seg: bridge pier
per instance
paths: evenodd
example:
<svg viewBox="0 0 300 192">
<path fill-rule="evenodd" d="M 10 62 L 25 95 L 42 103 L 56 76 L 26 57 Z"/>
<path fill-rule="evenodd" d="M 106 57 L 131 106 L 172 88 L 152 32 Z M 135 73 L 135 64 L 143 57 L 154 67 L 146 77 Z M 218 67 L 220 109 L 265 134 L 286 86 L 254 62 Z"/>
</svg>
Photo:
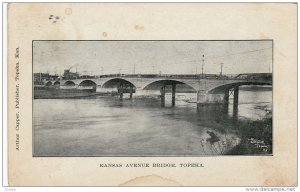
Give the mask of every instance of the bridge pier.
<svg viewBox="0 0 300 192">
<path fill-rule="evenodd" d="M 224 103 L 224 94 L 212 94 L 208 93 L 203 90 L 199 90 L 201 91 L 198 91 L 197 96 L 197 107 L 205 106 L 210 105 L 220 105 Z"/>
<path fill-rule="evenodd" d="M 133 87 L 134 86 L 130 85 L 130 99 L 132 99 L 133 93 Z"/>
<path fill-rule="evenodd" d="M 227 93 L 219 94 L 212 94 L 205 92 L 207 91 L 202 90 L 197 92 L 197 113 L 201 116 L 206 118 L 207 119 L 208 118 L 216 120 L 221 118 L 228 112 L 228 108 L 229 94 L 227 90 Z M 225 111 L 226 109 L 226 105 L 227 107 L 227 111 Z M 227 104 L 226 102 L 227 100 Z"/>
<path fill-rule="evenodd" d="M 160 93 L 161 91 L 161 107 L 164 107 L 165 105 L 165 87 L 166 87 L 164 84 L 161 88 Z"/>
<path fill-rule="evenodd" d="M 223 106 L 224 112 L 226 112 L 227 114 L 229 107 L 229 90 L 227 90 L 229 89 L 225 90 L 224 97 L 224 101 L 223 104 L 224 102 Z"/>
<path fill-rule="evenodd" d="M 234 94 L 233 109 L 233 116 L 236 117 L 237 117 L 238 113 L 238 107 L 239 93 L 239 87 L 237 86 L 235 87 L 234 88 Z"/>
<path fill-rule="evenodd" d="M 123 83 L 120 83 L 119 86 L 119 96 L 120 100 L 123 100 Z"/>
<path fill-rule="evenodd" d="M 175 106 L 175 100 L 176 88 L 176 84 L 172 84 L 172 106 Z"/>
</svg>

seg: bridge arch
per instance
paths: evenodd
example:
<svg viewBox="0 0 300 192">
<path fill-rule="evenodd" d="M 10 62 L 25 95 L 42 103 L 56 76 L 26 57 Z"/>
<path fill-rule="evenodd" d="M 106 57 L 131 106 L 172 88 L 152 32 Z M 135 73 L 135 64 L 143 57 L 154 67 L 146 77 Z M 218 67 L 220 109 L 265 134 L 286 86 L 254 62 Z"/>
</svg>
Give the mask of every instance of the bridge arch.
<svg viewBox="0 0 300 192">
<path fill-rule="evenodd" d="M 126 87 L 127 86 L 133 86 L 133 88 L 134 88 L 138 87 L 132 82 L 123 78 L 113 78 L 111 79 L 110 79 L 106 81 L 102 84 L 102 88 L 112 88 L 119 87 L 117 86 L 121 83 L 124 83 L 122 84 Z"/>
<path fill-rule="evenodd" d="M 251 82 L 238 82 L 225 84 L 219 85 L 208 90 L 207 93 L 214 94 L 223 93 L 227 90 L 231 89 L 238 86 L 239 88 L 239 86 L 248 85 L 262 85 L 260 86 L 268 85 L 272 85 L 272 83 L 266 82 L 259 82 L 255 81 L 253 82 L 249 81 Z"/>
<path fill-rule="evenodd" d="M 190 85 L 190 84 L 183 81 L 176 80 L 172 80 L 160 79 L 161 80 L 157 80 L 150 83 L 143 87 L 143 90 L 156 89 L 161 89 L 159 88 L 165 85 L 171 85 L 176 84 L 183 85 L 187 87 L 188 91 L 192 91 L 196 92 L 198 90 L 192 85 Z"/>
<path fill-rule="evenodd" d="M 91 80 L 85 80 L 81 82 L 80 81 L 79 86 L 86 87 L 91 87 L 96 88 L 97 86 L 96 82 L 95 82 Z"/>
<path fill-rule="evenodd" d="M 75 83 L 72 81 L 67 81 L 63 84 L 66 86 L 75 86 Z"/>
<path fill-rule="evenodd" d="M 55 86 L 59 86 L 60 84 L 60 82 L 59 81 L 55 81 L 54 84 Z"/>
<path fill-rule="evenodd" d="M 46 84 L 46 86 L 51 86 L 52 84 L 51 80 L 50 82 L 49 80 Z"/>
</svg>

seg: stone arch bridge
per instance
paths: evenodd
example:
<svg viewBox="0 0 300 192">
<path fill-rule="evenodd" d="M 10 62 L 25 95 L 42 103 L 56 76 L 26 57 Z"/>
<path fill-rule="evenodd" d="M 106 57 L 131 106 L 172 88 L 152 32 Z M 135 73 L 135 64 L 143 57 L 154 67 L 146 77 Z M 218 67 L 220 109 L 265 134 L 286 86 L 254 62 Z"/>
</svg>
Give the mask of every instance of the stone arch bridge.
<svg viewBox="0 0 300 192">
<path fill-rule="evenodd" d="M 54 85 L 59 86 L 62 88 L 95 88 L 93 89 L 117 88 L 122 100 L 124 93 L 129 93 L 131 98 L 133 93 L 143 90 L 146 90 L 152 87 L 156 87 L 156 89 L 160 89 L 162 106 L 164 105 L 165 99 L 165 89 L 167 85 L 172 85 L 172 105 L 175 105 L 176 84 L 184 84 L 191 88 L 197 92 L 197 105 L 221 104 L 228 105 L 229 95 L 230 92 L 234 92 L 234 103 L 237 108 L 238 99 L 239 86 L 246 85 L 272 85 L 272 73 L 251 73 L 249 74 L 227 75 L 222 76 L 213 74 L 209 75 L 157 75 L 151 75 L 147 74 L 141 75 L 126 75 L 118 74 L 95 76 L 88 78 L 83 78 L 54 81 L 47 81 L 45 85 Z"/>
</svg>

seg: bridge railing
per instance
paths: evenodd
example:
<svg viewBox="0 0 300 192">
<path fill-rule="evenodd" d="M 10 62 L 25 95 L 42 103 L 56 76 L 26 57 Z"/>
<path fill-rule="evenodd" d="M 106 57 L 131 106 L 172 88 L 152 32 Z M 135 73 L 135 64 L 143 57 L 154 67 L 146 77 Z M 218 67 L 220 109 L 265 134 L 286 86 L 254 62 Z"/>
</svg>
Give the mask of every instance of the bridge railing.
<svg viewBox="0 0 300 192">
<path fill-rule="evenodd" d="M 114 78 L 112 77 L 119 78 L 159 78 L 170 79 L 174 78 L 179 79 L 222 79 L 233 80 L 237 79 L 250 80 L 272 80 L 272 74 L 270 73 L 251 73 L 245 74 L 247 73 L 243 74 L 226 74 L 222 75 L 218 74 L 170 74 L 115 74 L 97 75 L 91 76 L 83 75 L 77 78 L 71 79 L 63 79 L 65 80 L 86 79 L 110 78 Z"/>
<path fill-rule="evenodd" d="M 270 73 L 250 73 L 248 74 L 239 74 L 234 78 L 237 79 L 253 80 L 261 80 L 268 81 L 272 81 L 272 74 Z"/>
</svg>

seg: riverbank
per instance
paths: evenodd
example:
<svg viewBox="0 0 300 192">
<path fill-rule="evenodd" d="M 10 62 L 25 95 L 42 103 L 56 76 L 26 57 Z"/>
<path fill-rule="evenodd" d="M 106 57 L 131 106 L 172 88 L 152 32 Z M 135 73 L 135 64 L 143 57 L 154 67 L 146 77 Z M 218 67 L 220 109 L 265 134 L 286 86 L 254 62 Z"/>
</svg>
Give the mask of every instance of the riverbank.
<svg viewBox="0 0 300 192">
<path fill-rule="evenodd" d="M 240 121 L 237 125 L 236 129 L 240 130 L 240 132 L 241 142 L 236 146 L 234 148 L 227 152 L 228 155 L 267 155 L 267 154 L 271 155 L 272 153 L 272 117 L 269 117 L 264 119 L 260 121 Z"/>
</svg>

